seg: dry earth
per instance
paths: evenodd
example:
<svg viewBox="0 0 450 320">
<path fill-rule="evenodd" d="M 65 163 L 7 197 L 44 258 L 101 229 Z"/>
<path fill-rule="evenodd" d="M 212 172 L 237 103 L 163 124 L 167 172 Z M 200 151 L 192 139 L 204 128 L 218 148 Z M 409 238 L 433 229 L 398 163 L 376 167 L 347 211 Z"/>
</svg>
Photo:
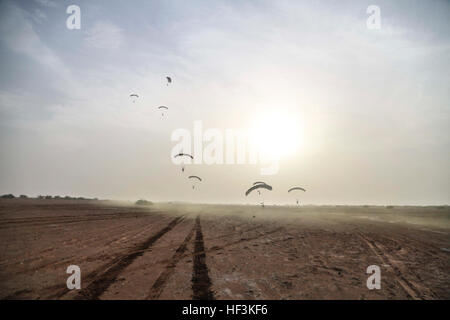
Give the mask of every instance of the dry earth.
<svg viewBox="0 0 450 320">
<path fill-rule="evenodd" d="M 407 207 L 307 206 L 299 208 L 209 205 L 158 204 L 146 207 L 105 201 L 36 200 L 32 199 L 0 199 L 0 299 L 450 299 L 450 207 Z M 68 290 L 66 286 L 67 275 L 66 270 L 69 265 L 78 265 L 81 269 L 81 290 Z M 378 265 L 381 269 L 381 290 L 368 290 L 366 268 L 370 265 Z"/>
</svg>

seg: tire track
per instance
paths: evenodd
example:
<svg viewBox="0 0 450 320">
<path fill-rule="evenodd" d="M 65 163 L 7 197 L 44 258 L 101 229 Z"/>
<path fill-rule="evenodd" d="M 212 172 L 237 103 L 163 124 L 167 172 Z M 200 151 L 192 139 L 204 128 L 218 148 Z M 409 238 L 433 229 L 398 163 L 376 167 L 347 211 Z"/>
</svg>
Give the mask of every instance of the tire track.
<svg viewBox="0 0 450 320">
<path fill-rule="evenodd" d="M 33 227 L 37 227 L 47 225 L 62 225 L 82 222 L 91 221 L 102 221 L 116 219 L 126 219 L 139 218 L 143 217 L 142 215 L 132 214 L 126 214 L 122 215 L 114 215 L 103 217 L 94 217 L 70 218 L 41 219 L 36 219 L 25 221 L 12 221 L 2 222 L 0 225 L 0 229 L 14 228 Z"/>
<path fill-rule="evenodd" d="M 71 256 L 58 259 L 52 262 L 50 261 L 45 262 L 42 266 L 38 265 L 33 267 L 33 272 L 37 269 L 51 265 L 55 262 L 55 266 L 59 264 L 65 264 L 64 259 L 71 259 L 79 252 L 84 251 L 83 246 L 90 246 L 91 244 L 95 244 L 100 240 L 104 240 L 104 235 L 100 234 L 86 239 L 80 238 L 63 239 L 63 245 L 64 247 L 76 245 L 79 249 Z M 121 242 L 121 237 L 132 235 L 130 239 L 134 238 L 150 229 L 148 226 L 144 226 L 140 231 L 136 232 L 134 225 L 122 225 L 114 225 L 111 227 L 102 229 L 105 233 L 117 236 L 103 245 L 103 247 L 110 247 L 111 245 L 115 245 Z M 24 260 L 23 255 L 19 255 L 0 261 L 0 267 L 16 265 L 20 263 L 30 263 L 34 261 L 41 260 L 42 255 L 45 253 L 54 252 L 61 249 L 54 245 L 37 252 L 33 257 Z M 45 232 L 47 235 L 51 232 L 57 234 L 61 233 L 61 228 L 54 230 L 46 230 Z M 73 228 L 69 232 L 78 233 L 81 231 Z M 17 271 L 17 273 L 21 273 L 21 271 Z M 24 238 L 24 235 L 20 236 Z"/>
<path fill-rule="evenodd" d="M 397 281 L 400 285 L 411 298 L 415 300 L 422 300 L 423 298 L 417 288 L 412 284 L 402 275 L 401 271 L 395 262 L 388 257 L 383 251 L 376 243 L 375 241 L 369 239 L 362 234 L 358 233 L 359 237 L 363 240 L 381 261 L 384 264 L 392 266 Z"/>
<path fill-rule="evenodd" d="M 399 256 L 389 252 L 389 246 L 387 246 L 382 242 L 377 244 L 380 249 L 384 254 L 390 263 L 397 269 L 400 274 L 409 274 L 409 279 L 404 279 L 412 288 L 419 295 L 420 299 L 426 300 L 427 299 L 435 299 L 435 293 L 429 288 L 423 285 L 422 280 L 410 269 L 404 264 L 403 260 Z M 393 239 L 382 237 L 392 242 L 401 247 L 403 246 L 403 244 Z"/>
<path fill-rule="evenodd" d="M 196 234 L 194 249 L 193 260 L 193 273 L 192 280 L 193 300 L 214 300 L 213 293 L 211 289 L 211 280 L 208 273 L 208 268 L 206 264 L 206 255 L 204 246 L 202 230 L 201 229 L 200 218 L 197 216 L 195 224 Z"/>
<path fill-rule="evenodd" d="M 79 264 L 92 260 L 96 260 L 101 259 L 98 252 L 101 252 L 108 248 L 111 249 L 111 245 L 121 244 L 139 237 L 142 234 L 148 231 L 153 228 L 151 226 L 147 226 L 137 232 L 132 230 L 128 230 L 122 234 L 110 241 L 105 243 L 102 247 L 100 247 L 93 253 L 89 255 L 82 258 L 77 258 L 78 254 L 83 252 L 84 249 L 82 248 L 76 251 L 70 256 L 55 260 L 51 260 L 33 267 L 31 269 L 24 271 L 18 271 L 11 273 L 14 275 L 18 274 L 33 273 L 40 269 L 44 269 L 48 267 L 56 268 L 60 266 L 66 265 L 70 265 L 72 261 L 77 260 L 78 265 Z M 93 240 L 86 242 L 80 241 L 81 244 L 86 245 L 95 244 L 102 237 L 98 237 Z M 28 263 L 39 259 L 39 257 L 30 259 L 22 261 Z M 129 234 L 133 236 L 123 240 L 124 234 L 127 238 Z M 16 265 L 21 262 L 15 262 Z M 135 249 L 132 246 L 131 250 Z M 115 253 L 110 251 L 109 253 Z"/>
<path fill-rule="evenodd" d="M 107 217 L 111 217 L 117 216 L 123 214 L 134 214 L 129 212 L 125 213 L 119 213 L 104 213 L 96 214 L 96 213 L 72 215 L 65 215 L 43 216 L 34 217 L 14 218 L 6 218 L 0 219 L 0 225 L 6 224 L 17 223 L 45 222 L 61 220 L 68 220 L 76 218 L 86 218 Z"/>
<path fill-rule="evenodd" d="M 273 230 L 269 231 L 265 233 L 261 233 L 256 236 L 246 238 L 242 238 L 238 240 L 227 243 L 221 246 L 214 246 L 208 249 L 205 249 L 201 251 L 200 250 L 193 253 L 193 256 L 202 255 L 202 254 L 211 253 L 217 251 L 246 242 L 250 242 L 267 236 L 268 235 L 275 233 L 284 229 L 284 228 L 280 227 Z M 155 263 L 155 265 L 161 263 L 166 263 L 170 261 L 166 259 L 159 262 Z M 189 256 L 191 254 L 185 254 L 180 258 L 184 258 Z"/>
<path fill-rule="evenodd" d="M 199 251 L 194 253 L 183 253 L 180 258 L 180 260 L 194 255 L 200 255 L 206 253 L 210 253 L 224 249 L 232 246 L 262 238 L 268 235 L 282 230 L 282 228 L 277 228 L 277 229 L 264 233 L 258 235 L 250 238 L 241 239 L 230 243 L 228 243 L 222 246 L 214 246 L 210 248 L 203 251 Z M 155 266 L 163 264 L 169 264 L 172 260 L 172 258 L 168 259 L 165 259 L 148 264 L 148 266 Z M 165 248 L 169 249 L 173 247 L 171 244 L 167 246 L 159 246 L 159 248 Z M 151 250 L 151 248 L 141 251 L 144 253 Z M 283 241 L 285 240 L 277 240 L 273 242 Z"/>
<path fill-rule="evenodd" d="M 167 281 L 175 271 L 176 266 L 180 260 L 184 257 L 184 253 L 190 240 L 191 240 L 195 230 L 197 229 L 196 228 L 195 224 L 184 240 L 178 248 L 164 270 L 154 283 L 146 299 L 158 299 L 162 292 Z"/>
<path fill-rule="evenodd" d="M 261 224 L 258 225 L 244 230 L 242 230 L 229 232 L 219 236 L 207 238 L 203 240 L 208 240 L 208 241 L 221 239 L 224 238 L 228 238 L 231 236 L 239 234 L 240 235 L 247 233 L 251 231 L 260 229 L 264 226 Z"/>
<path fill-rule="evenodd" d="M 78 295 L 75 299 L 85 299 L 94 300 L 99 298 L 103 292 L 107 290 L 110 285 L 114 282 L 119 274 L 137 258 L 143 254 L 148 249 L 160 238 L 175 227 L 178 223 L 182 221 L 184 217 L 180 216 L 174 219 L 165 227 L 142 243 L 136 246 L 119 258 L 115 260 L 106 267 L 104 267 L 99 270 L 99 275 L 83 290 Z M 94 275 L 98 274 L 97 272 L 93 272 Z M 106 271 L 101 271 L 106 269 Z"/>
</svg>

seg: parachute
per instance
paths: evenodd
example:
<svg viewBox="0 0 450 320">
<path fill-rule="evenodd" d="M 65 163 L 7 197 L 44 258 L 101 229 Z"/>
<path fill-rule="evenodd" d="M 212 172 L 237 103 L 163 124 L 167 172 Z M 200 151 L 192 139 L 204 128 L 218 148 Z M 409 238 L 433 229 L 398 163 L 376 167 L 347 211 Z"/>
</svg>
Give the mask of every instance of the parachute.
<svg viewBox="0 0 450 320">
<path fill-rule="evenodd" d="M 168 107 L 164 106 L 159 106 L 158 109 L 159 110 L 168 110 Z M 164 116 L 164 111 L 162 111 L 162 114 L 160 115 Z"/>
<path fill-rule="evenodd" d="M 293 187 L 289 189 L 288 192 L 290 192 L 294 190 L 301 190 L 305 192 L 307 191 L 303 188 L 299 187 Z"/>
<path fill-rule="evenodd" d="M 173 157 L 175 158 L 183 156 L 189 157 L 193 160 L 194 159 L 192 155 L 181 152 L 177 154 Z M 182 168 L 182 172 L 184 172 L 185 168 L 183 164 Z"/>
<path fill-rule="evenodd" d="M 167 76 L 166 75 L 167 83 L 167 87 L 171 82 L 172 84 L 172 80 L 171 77 Z"/>
<path fill-rule="evenodd" d="M 300 190 L 306 192 L 306 190 L 304 188 L 300 187 L 293 187 L 289 189 L 288 192 L 289 193 L 292 191 L 296 190 Z M 299 205 L 299 201 L 300 200 L 296 199 L 296 204 Z"/>
<path fill-rule="evenodd" d="M 132 93 L 134 94 L 130 94 L 130 98 L 133 98 L 133 103 L 135 103 L 135 98 L 139 98 L 138 94 Z"/>
<path fill-rule="evenodd" d="M 258 184 L 254 185 L 246 191 L 245 195 L 248 196 L 248 194 L 249 194 L 254 190 L 256 190 L 260 188 L 263 188 L 271 191 L 272 189 L 273 188 L 269 185 L 265 184 Z"/>
<path fill-rule="evenodd" d="M 202 181 L 202 179 L 200 177 L 192 175 L 193 176 L 189 176 L 188 179 L 195 179 L 193 180 L 197 179 L 198 181 Z M 193 184 L 192 187 L 192 189 L 195 189 L 195 184 Z"/>
</svg>

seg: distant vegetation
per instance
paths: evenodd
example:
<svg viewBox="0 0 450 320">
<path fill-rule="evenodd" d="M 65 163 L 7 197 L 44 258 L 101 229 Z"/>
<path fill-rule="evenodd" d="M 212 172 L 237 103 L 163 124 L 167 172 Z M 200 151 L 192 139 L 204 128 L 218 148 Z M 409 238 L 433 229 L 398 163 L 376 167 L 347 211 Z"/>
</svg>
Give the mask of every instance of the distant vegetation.
<svg viewBox="0 0 450 320">
<path fill-rule="evenodd" d="M 90 198 L 78 197 L 64 196 L 64 197 L 57 195 L 56 196 L 48 195 L 42 196 L 44 195 L 39 195 L 35 198 L 40 200 L 44 199 L 69 200 L 98 200 L 98 198 Z M 15 199 L 16 197 L 12 194 L 5 194 L 0 196 L 1 199 Z M 20 196 L 16 198 L 25 199 L 32 199 L 26 195 L 20 195 Z"/>
<path fill-rule="evenodd" d="M 151 205 L 154 204 L 150 201 L 145 200 L 141 199 L 135 202 L 136 205 Z"/>
<path fill-rule="evenodd" d="M 393 209 L 394 207 L 395 206 L 389 205 L 385 207 L 388 209 Z"/>
</svg>

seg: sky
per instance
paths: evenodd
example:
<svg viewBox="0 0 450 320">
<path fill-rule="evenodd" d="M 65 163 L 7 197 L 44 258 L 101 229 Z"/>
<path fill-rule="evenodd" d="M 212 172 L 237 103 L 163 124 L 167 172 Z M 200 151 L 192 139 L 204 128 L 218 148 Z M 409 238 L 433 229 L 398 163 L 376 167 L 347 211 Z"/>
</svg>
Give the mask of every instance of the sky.
<svg viewBox="0 0 450 320">
<path fill-rule="evenodd" d="M 450 71 L 450 3 L 446 1 L 216 1 L 112 1 L 0 0 L 0 194 L 69 195 L 122 200 L 184 201 L 216 203 L 294 203 L 297 196 L 286 192 L 292 186 L 302 186 L 308 191 L 298 196 L 304 204 L 402 204 L 421 205 L 450 203 Z M 199 123 L 216 138 L 229 130 L 236 132 L 253 130 L 253 146 L 277 158 L 278 170 L 270 175 L 261 175 L 262 163 L 209 163 L 185 164 L 185 173 L 172 159 L 177 142 L 172 139 L 174 132 L 194 132 L 194 123 Z M 80 7 L 80 29 L 67 29 L 67 7 L 74 4 Z M 380 29 L 374 29 L 367 26 L 369 4 L 380 8 Z M 245 190 L 260 179 L 272 185 L 274 190 L 245 196 Z M 198 175 L 204 180 L 193 189 L 188 175 Z M 169 107 L 163 116 L 157 107 L 162 105 Z M 133 93 L 140 94 L 134 103 L 129 95 Z M 205 140 L 200 152 L 207 152 Z M 167 86 L 166 75 L 174 80 Z"/>
</svg>

